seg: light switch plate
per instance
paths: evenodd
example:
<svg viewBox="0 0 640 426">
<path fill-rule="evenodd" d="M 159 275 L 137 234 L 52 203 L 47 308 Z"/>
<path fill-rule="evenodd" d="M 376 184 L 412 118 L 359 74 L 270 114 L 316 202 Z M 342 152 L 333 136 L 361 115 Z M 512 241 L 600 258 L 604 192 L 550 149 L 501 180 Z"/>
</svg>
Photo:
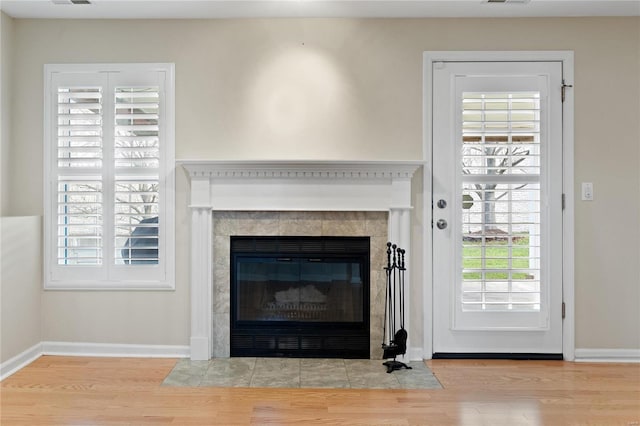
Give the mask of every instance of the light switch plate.
<svg viewBox="0 0 640 426">
<path fill-rule="evenodd" d="M 582 192 L 581 190 L 582 198 L 581 196 L 582 201 L 593 201 L 594 196 L 593 195 L 593 184 L 590 182 L 583 182 L 582 185 Z"/>
</svg>

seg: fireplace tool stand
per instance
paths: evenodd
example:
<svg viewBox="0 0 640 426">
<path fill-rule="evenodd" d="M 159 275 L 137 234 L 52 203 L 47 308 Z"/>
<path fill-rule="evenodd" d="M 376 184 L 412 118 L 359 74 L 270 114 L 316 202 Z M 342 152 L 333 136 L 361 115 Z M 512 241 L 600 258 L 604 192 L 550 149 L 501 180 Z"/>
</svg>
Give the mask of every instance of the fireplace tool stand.
<svg viewBox="0 0 640 426">
<path fill-rule="evenodd" d="M 404 309 L 405 303 L 404 299 L 405 293 L 404 287 L 405 281 L 405 250 L 398 247 L 394 244 L 387 242 L 387 266 L 384 268 L 386 275 L 385 317 L 383 328 L 383 341 L 382 346 L 384 359 L 394 358 L 391 360 L 387 361 L 382 364 L 387 367 L 387 373 L 402 369 L 413 369 L 405 363 L 396 360 L 397 355 L 404 355 L 406 352 L 407 333 L 404 327 L 404 320 L 405 314 Z M 391 334 L 396 327 L 397 312 L 400 326 L 391 339 Z M 387 330 L 389 334 L 389 344 L 385 344 L 384 341 L 387 337 Z M 395 311 L 397 307 L 399 312 Z"/>
</svg>

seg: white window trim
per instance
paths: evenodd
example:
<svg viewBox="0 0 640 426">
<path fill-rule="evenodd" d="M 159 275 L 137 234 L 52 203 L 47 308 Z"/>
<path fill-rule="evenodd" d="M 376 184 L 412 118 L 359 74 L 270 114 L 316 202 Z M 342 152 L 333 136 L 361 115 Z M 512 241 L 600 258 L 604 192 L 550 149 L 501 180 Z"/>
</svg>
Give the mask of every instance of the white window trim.
<svg viewBox="0 0 640 426">
<path fill-rule="evenodd" d="M 171 63 L 140 63 L 138 64 L 45 64 L 44 69 L 44 245 L 44 290 L 175 290 L 175 65 Z M 165 72 L 165 101 L 163 106 L 165 110 L 165 129 L 163 145 L 163 153 L 160 172 L 164 175 L 164 196 L 162 201 L 161 212 L 165 236 L 164 241 L 165 261 L 157 266 L 165 268 L 161 279 L 156 280 L 128 279 L 97 280 L 90 277 L 74 280 L 55 280 L 52 274 L 53 261 L 56 256 L 54 232 L 57 226 L 56 219 L 55 192 L 53 186 L 57 176 L 54 176 L 53 161 L 57 154 L 56 145 L 53 141 L 55 137 L 55 115 L 53 111 L 52 76 L 56 73 L 99 73 L 102 72 Z"/>
</svg>

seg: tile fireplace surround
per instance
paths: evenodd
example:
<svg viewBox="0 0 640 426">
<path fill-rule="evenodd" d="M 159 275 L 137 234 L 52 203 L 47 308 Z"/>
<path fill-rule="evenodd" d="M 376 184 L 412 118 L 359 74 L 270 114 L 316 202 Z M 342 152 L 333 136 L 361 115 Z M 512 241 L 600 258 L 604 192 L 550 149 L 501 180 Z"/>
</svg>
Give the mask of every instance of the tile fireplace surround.
<svg viewBox="0 0 640 426">
<path fill-rule="evenodd" d="M 395 241 L 400 247 L 410 247 L 411 211 L 411 178 L 422 162 L 270 161 L 214 161 L 188 160 L 178 162 L 188 171 L 191 187 L 190 209 L 192 213 L 191 224 L 191 360 L 200 360 L 229 356 L 229 235 L 239 234 L 266 235 L 355 235 L 371 237 L 371 358 L 379 358 L 383 310 L 384 278 L 379 269 L 384 259 L 384 242 Z M 412 282 L 407 270 L 407 284 Z"/>
</svg>

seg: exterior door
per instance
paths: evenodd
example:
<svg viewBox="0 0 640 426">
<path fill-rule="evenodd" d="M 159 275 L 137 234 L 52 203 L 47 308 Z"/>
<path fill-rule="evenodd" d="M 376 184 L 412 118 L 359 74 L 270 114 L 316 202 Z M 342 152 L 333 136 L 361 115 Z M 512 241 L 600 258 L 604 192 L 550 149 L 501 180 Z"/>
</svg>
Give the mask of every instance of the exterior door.
<svg viewBox="0 0 640 426">
<path fill-rule="evenodd" d="M 440 62 L 433 64 L 433 212 L 434 357 L 452 354 L 562 354 L 562 64 L 558 62 Z"/>
</svg>

